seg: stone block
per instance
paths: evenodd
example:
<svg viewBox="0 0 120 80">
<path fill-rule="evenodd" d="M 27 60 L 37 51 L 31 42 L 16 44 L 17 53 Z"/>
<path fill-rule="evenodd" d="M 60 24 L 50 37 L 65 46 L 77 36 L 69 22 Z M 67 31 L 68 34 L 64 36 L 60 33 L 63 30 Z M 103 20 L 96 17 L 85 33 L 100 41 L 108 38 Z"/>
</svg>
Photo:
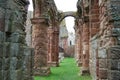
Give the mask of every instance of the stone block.
<svg viewBox="0 0 120 80">
<path fill-rule="evenodd" d="M 0 31 L 0 42 L 3 42 L 5 39 L 5 33 Z"/>
<path fill-rule="evenodd" d="M 9 70 L 10 68 L 10 58 L 5 58 L 4 56 L 3 60 L 2 65 L 3 63 L 3 70 Z"/>
<path fill-rule="evenodd" d="M 17 76 L 16 74 L 17 80 L 30 80 L 28 79 L 24 79 L 23 77 L 23 73 L 21 69 L 17 69 L 19 70 L 16 70 L 16 72 Z"/>
<path fill-rule="evenodd" d="M 120 80 L 120 71 L 109 71 L 108 78 L 108 80 Z"/>
<path fill-rule="evenodd" d="M 7 57 L 6 58 L 10 57 L 10 43 L 9 42 L 5 42 L 3 45 L 3 57 Z"/>
<path fill-rule="evenodd" d="M 10 80 L 25 80 L 23 75 L 25 74 L 23 74 L 21 69 L 18 70 L 10 70 Z"/>
<path fill-rule="evenodd" d="M 17 65 L 18 59 L 16 57 L 12 57 L 10 61 L 10 70 L 16 70 L 17 69 Z"/>
<path fill-rule="evenodd" d="M 32 52 L 31 48 L 25 47 L 24 48 L 24 52 L 23 57 L 24 55 L 23 59 L 24 61 L 23 62 L 23 66 L 27 68 L 29 68 L 28 71 L 32 65 L 30 64 L 32 64 L 31 60 L 32 62 L 32 58 L 31 55 L 32 57 Z"/>
<path fill-rule="evenodd" d="M 24 24 L 22 24 L 20 22 L 17 22 L 11 18 L 11 20 L 8 20 L 6 24 L 5 29 L 6 32 L 12 33 L 16 31 L 24 32 L 25 29 L 24 27 Z M 14 13 L 11 13 L 11 14 L 14 14 Z M 14 15 L 16 17 L 16 15 Z M 11 21 L 12 20 L 12 21 Z M 11 26 L 12 25 L 12 26 Z"/>
<path fill-rule="evenodd" d="M 2 69 L 3 66 L 3 58 L 0 58 L 0 72 L 3 68 Z"/>
<path fill-rule="evenodd" d="M 23 60 L 21 59 L 19 59 L 17 60 L 16 69 L 21 69 L 22 68 Z"/>
<path fill-rule="evenodd" d="M 54 62 L 48 62 L 48 66 L 51 67 L 58 67 L 59 65 L 59 63 L 57 62 L 52 61 Z"/>
<path fill-rule="evenodd" d="M 23 45 L 19 43 L 11 43 L 10 46 L 10 53 L 11 57 L 16 57 L 21 58 L 23 55 L 24 50 L 23 52 L 24 48 Z"/>
<path fill-rule="evenodd" d="M 32 50 L 32 49 L 26 46 L 24 46 L 24 54 L 22 55 L 27 56 L 31 56 Z"/>
<path fill-rule="evenodd" d="M 107 59 L 99 59 L 99 67 L 102 68 L 107 68 Z"/>
<path fill-rule="evenodd" d="M 100 79 L 107 79 L 108 75 L 106 74 L 108 74 L 107 70 L 103 69 L 99 69 L 99 74 L 98 72 L 99 78 Z"/>
<path fill-rule="evenodd" d="M 10 80 L 10 71 L 8 70 L 3 70 L 3 80 Z"/>
<path fill-rule="evenodd" d="M 119 70 L 120 72 L 120 60 L 109 60 L 108 62 L 108 66 L 110 70 Z"/>
<path fill-rule="evenodd" d="M 9 42 L 18 43 L 23 43 L 24 45 L 25 41 L 25 34 L 17 33 L 19 32 L 14 32 L 14 34 L 13 32 L 8 40 Z"/>
<path fill-rule="evenodd" d="M 50 68 L 48 67 L 42 67 L 39 69 L 34 69 L 34 75 L 37 76 L 46 76 L 50 74 Z"/>
<path fill-rule="evenodd" d="M 0 7 L 0 18 L 3 18 L 5 14 L 5 9 L 4 8 Z M 5 1 L 4 0 L 0 0 L 0 3 L 4 3 Z M 2 6 L 2 4 L 0 4 Z M 5 5 L 3 4 L 3 5 Z"/>
<path fill-rule="evenodd" d="M 107 58 L 107 56 L 106 49 L 99 49 L 98 52 L 98 58 Z"/>
<path fill-rule="evenodd" d="M 0 7 L 0 31 L 4 31 L 5 19 L 4 20 L 5 14 L 5 9 L 4 9 Z M 3 2 L 0 2 L 0 6 L 3 6 L 5 4 L 2 5 L 1 3 Z"/>
<path fill-rule="evenodd" d="M 109 48 L 107 54 L 108 54 L 108 58 L 111 59 L 120 59 L 120 46 L 117 46 Z"/>
<path fill-rule="evenodd" d="M 24 50 L 23 59 L 22 58 L 23 61 L 22 68 L 24 71 L 23 70 L 25 80 L 29 80 L 27 79 L 31 80 L 32 78 L 31 74 L 32 76 L 33 74 L 32 68 L 33 66 L 33 49 L 31 48 L 27 48 L 29 47 L 24 46 Z"/>
<path fill-rule="evenodd" d="M 3 45 L 4 44 L 0 43 L 0 58 L 4 57 L 3 56 Z"/>
<path fill-rule="evenodd" d="M 14 70 L 10 70 L 10 80 L 17 80 L 16 75 L 16 71 Z"/>
<path fill-rule="evenodd" d="M 3 80 L 3 70 L 0 70 L 0 80 Z"/>
</svg>

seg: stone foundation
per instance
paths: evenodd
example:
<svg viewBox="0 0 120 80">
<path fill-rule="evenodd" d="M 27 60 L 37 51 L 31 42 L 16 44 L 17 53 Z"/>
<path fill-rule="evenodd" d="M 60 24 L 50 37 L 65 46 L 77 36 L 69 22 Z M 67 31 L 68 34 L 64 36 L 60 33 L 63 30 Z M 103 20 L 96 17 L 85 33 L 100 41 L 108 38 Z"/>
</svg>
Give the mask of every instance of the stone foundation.
<svg viewBox="0 0 120 80">
<path fill-rule="evenodd" d="M 34 69 L 34 75 L 37 76 L 48 76 L 51 72 L 50 71 L 50 67 L 41 67 L 38 69 Z"/>
<path fill-rule="evenodd" d="M 51 67 L 59 67 L 59 63 L 57 62 L 48 62 L 48 66 Z"/>
</svg>

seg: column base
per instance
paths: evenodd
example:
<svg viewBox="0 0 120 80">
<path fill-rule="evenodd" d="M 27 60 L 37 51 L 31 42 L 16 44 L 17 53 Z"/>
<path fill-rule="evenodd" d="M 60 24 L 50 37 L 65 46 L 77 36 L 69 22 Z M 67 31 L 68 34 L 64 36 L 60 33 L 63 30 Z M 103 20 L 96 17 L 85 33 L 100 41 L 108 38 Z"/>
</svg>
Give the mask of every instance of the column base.
<svg viewBox="0 0 120 80">
<path fill-rule="evenodd" d="M 77 66 L 80 67 L 82 66 L 82 62 L 77 62 Z"/>
<path fill-rule="evenodd" d="M 48 62 L 48 66 L 51 67 L 59 67 L 59 63 L 57 62 Z"/>
<path fill-rule="evenodd" d="M 89 75 L 90 74 L 89 69 L 90 68 L 83 68 L 82 66 L 81 70 L 80 75 Z"/>
<path fill-rule="evenodd" d="M 50 72 L 50 67 L 41 67 L 38 69 L 34 69 L 34 76 L 48 76 L 49 75 L 51 71 Z"/>
</svg>

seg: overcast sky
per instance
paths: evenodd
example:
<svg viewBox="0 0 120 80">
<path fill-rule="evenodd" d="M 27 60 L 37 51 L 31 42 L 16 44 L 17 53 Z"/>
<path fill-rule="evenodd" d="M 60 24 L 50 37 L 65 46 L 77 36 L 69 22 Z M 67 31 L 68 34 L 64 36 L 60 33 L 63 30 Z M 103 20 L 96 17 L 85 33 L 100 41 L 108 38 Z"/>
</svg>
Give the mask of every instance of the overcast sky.
<svg viewBox="0 0 120 80">
<path fill-rule="evenodd" d="M 59 11 L 60 10 L 61 10 L 65 12 L 68 11 L 76 11 L 77 10 L 76 5 L 76 4 L 78 0 L 55 0 L 56 5 Z M 74 18 L 72 17 L 68 17 L 66 18 L 65 18 L 68 31 L 70 32 L 74 32 L 73 25 L 74 27 Z M 30 0 L 29 10 L 32 10 L 33 12 L 32 4 L 32 0 Z"/>
</svg>

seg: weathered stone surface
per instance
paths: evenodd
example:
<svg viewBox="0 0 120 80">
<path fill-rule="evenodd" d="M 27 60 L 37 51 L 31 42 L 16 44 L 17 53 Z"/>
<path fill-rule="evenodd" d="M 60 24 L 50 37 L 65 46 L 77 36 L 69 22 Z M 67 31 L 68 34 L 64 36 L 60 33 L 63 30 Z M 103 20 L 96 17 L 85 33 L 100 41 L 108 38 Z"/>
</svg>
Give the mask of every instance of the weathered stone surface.
<svg viewBox="0 0 120 80">
<path fill-rule="evenodd" d="M 108 65 L 109 69 L 114 70 L 120 70 L 120 60 L 109 60 L 109 61 Z"/>
<path fill-rule="evenodd" d="M 119 74 L 120 76 L 120 71 L 110 71 L 108 75 L 109 76 L 108 80 L 120 80 Z"/>
<path fill-rule="evenodd" d="M 0 42 L 3 42 L 5 39 L 5 33 L 0 31 Z"/>
<path fill-rule="evenodd" d="M 0 80 L 33 80 L 32 75 L 32 67 L 31 65 L 28 70 L 28 67 L 23 68 L 24 66 L 24 62 L 28 62 L 31 64 L 33 63 L 27 60 L 29 59 L 23 56 L 24 50 L 24 46 L 26 46 L 25 41 L 25 34 L 24 29 L 25 31 L 24 24 L 24 23 L 26 19 L 27 10 L 28 2 L 27 0 L 21 0 L 23 1 L 15 0 L 0 0 Z M 30 54 L 26 56 L 32 56 L 31 53 L 32 52 L 26 52 L 26 53 Z M 29 72 L 29 73 L 24 71 L 27 69 Z M 26 64 L 26 66 L 30 66 L 27 63 Z M 22 75 L 26 75 L 27 77 L 27 78 L 24 76 Z M 22 59 L 25 58 L 27 59 Z"/>
<path fill-rule="evenodd" d="M 50 74 L 50 68 L 48 67 L 42 67 L 39 69 L 35 69 L 34 71 L 34 75 L 37 76 L 41 75 L 42 76 L 48 76 L 46 75 Z"/>
<path fill-rule="evenodd" d="M 4 59 L 0 58 L 0 72 L 3 68 L 3 60 Z"/>
<path fill-rule="evenodd" d="M 120 59 L 120 47 L 118 46 L 114 47 L 111 47 L 108 51 L 108 58 L 115 59 Z"/>
<path fill-rule="evenodd" d="M 99 68 L 107 68 L 107 66 L 108 68 L 107 59 L 99 59 Z"/>
<path fill-rule="evenodd" d="M 99 59 L 100 58 L 105 58 L 103 59 L 107 58 L 107 56 L 106 49 L 99 49 L 98 54 Z"/>
<path fill-rule="evenodd" d="M 0 31 L 4 31 L 5 21 L 5 9 L 1 7 L 0 8 Z M 1 6 L 5 4 L 2 2 L 0 2 L 4 4 L 1 5 L 0 3 Z"/>
<path fill-rule="evenodd" d="M 6 58 L 4 57 L 2 61 L 3 61 L 2 64 L 3 64 L 3 68 L 1 69 L 5 70 L 9 70 L 10 68 L 10 58 Z"/>
<path fill-rule="evenodd" d="M 25 42 L 25 33 L 20 33 L 16 32 L 12 34 L 11 34 L 10 38 L 7 40 L 10 42 L 16 43 L 20 43 L 20 41 L 23 45 Z"/>
<path fill-rule="evenodd" d="M 39 75 L 37 74 L 42 75 L 50 74 L 48 72 L 49 72 L 51 71 L 46 71 L 48 70 L 49 70 L 47 67 L 47 54 L 48 56 L 47 51 L 48 51 L 47 46 L 47 32 L 48 24 L 45 23 L 47 23 L 45 18 L 33 18 L 32 20 L 33 28 L 32 43 L 34 50 L 35 48 L 34 61 L 34 68 L 35 72 L 34 70 L 34 75 Z M 44 67 L 46 69 L 48 69 L 44 72 L 43 71 L 45 70 L 41 68 Z M 47 72 L 48 73 L 44 73 L 46 72 Z"/>
<path fill-rule="evenodd" d="M 3 45 L 4 44 L 0 43 L 0 58 L 4 57 L 3 56 Z"/>
<path fill-rule="evenodd" d="M 100 70 L 99 68 L 99 75 L 98 75 L 100 79 L 107 79 L 108 74 L 107 70 L 102 70 L 104 69 Z"/>
<path fill-rule="evenodd" d="M 58 47 L 59 49 L 58 43 L 59 31 L 56 32 L 54 27 L 49 27 L 48 30 L 48 34 L 47 32 L 48 36 L 48 66 L 52 66 L 56 67 L 59 66 L 59 65 L 58 58 L 59 60 L 58 55 L 59 54 Z"/>
</svg>

